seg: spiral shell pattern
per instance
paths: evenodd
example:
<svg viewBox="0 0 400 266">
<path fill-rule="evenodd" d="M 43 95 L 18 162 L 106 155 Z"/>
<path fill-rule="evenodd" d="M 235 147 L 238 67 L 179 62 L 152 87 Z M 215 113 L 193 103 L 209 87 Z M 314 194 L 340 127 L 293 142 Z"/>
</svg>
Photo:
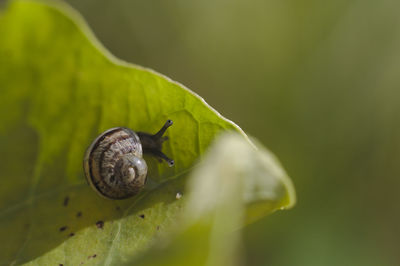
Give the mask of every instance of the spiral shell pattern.
<svg viewBox="0 0 400 266">
<path fill-rule="evenodd" d="M 110 129 L 104 132 L 95 139 L 89 147 L 86 152 L 84 160 L 84 168 L 87 181 L 101 196 L 113 199 L 122 199 L 130 197 L 138 193 L 145 183 L 147 171 L 147 166 L 142 157 L 143 154 L 140 140 L 137 134 L 128 128 L 119 127 Z M 131 161 L 139 162 L 139 170 L 134 163 L 128 169 L 126 163 L 127 158 Z M 142 172 L 145 170 L 145 174 L 138 175 L 141 169 Z M 122 174 L 122 171 L 128 172 L 130 174 Z"/>
</svg>

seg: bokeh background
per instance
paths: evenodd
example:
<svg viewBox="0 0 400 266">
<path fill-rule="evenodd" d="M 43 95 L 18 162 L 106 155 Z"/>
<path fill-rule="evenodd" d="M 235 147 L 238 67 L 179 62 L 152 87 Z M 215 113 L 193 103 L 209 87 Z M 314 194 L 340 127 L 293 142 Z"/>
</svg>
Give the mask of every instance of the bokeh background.
<svg viewBox="0 0 400 266">
<path fill-rule="evenodd" d="M 200 95 L 226 117 L 234 121 L 249 134 L 256 137 L 278 156 L 295 184 L 299 202 L 294 209 L 269 216 L 244 229 L 245 265 L 400 265 L 400 210 L 399 206 L 400 166 L 400 0 L 206 0 L 199 1 L 177 0 L 161 1 L 113 0 L 68 0 L 83 16 L 103 44 L 117 57 L 158 71 L 185 85 Z"/>
</svg>

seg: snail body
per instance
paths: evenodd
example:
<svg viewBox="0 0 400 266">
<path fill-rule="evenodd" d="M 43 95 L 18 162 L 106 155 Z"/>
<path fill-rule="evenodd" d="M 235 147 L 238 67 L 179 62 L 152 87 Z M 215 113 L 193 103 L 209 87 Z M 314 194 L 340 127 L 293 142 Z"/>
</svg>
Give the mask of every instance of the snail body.
<svg viewBox="0 0 400 266">
<path fill-rule="evenodd" d="M 142 132 L 136 132 L 130 129 L 122 127 L 111 128 L 105 131 L 98 136 L 87 149 L 84 159 L 84 167 L 86 179 L 91 187 L 103 197 L 111 199 L 123 199 L 131 197 L 139 193 L 146 181 L 147 175 L 147 165 L 143 157 L 143 153 L 147 153 L 151 154 L 160 160 L 166 161 L 170 166 L 174 165 L 174 161 L 166 156 L 161 150 L 163 141 L 169 139 L 163 135 L 168 127 L 172 125 L 172 121 L 168 120 L 162 128 L 154 135 Z"/>
</svg>

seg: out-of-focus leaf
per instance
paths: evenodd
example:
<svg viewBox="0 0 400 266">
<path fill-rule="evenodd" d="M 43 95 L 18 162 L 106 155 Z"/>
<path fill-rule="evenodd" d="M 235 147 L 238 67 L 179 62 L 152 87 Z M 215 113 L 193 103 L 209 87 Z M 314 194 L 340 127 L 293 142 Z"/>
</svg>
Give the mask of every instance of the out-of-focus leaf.
<svg viewBox="0 0 400 266">
<path fill-rule="evenodd" d="M 189 265 L 207 265 L 211 266 L 228 265 L 238 265 L 241 257 L 240 242 L 240 230 L 236 230 L 249 218 L 254 219 L 258 218 L 262 215 L 268 214 L 278 209 L 291 207 L 295 202 L 295 195 L 293 185 L 275 158 L 264 148 L 257 149 L 237 134 L 226 133 L 219 137 L 208 153 L 206 157 L 193 173 L 188 182 L 187 197 L 182 222 L 178 227 L 176 236 L 168 238 L 152 250 L 144 254 L 142 258 L 136 261 L 129 261 L 128 265 Z M 254 204 L 262 212 L 254 211 Z"/>
</svg>

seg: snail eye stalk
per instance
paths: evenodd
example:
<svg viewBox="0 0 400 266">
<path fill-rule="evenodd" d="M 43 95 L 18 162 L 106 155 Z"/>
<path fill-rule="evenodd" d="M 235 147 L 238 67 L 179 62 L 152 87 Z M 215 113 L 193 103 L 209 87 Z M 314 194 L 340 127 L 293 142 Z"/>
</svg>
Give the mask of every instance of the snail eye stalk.
<svg viewBox="0 0 400 266">
<path fill-rule="evenodd" d="M 168 128 L 173 125 L 173 121 L 171 120 L 167 120 L 165 124 L 162 127 L 157 133 L 153 135 L 143 132 L 139 132 L 137 133 L 139 137 L 142 144 L 143 151 L 144 153 L 152 155 L 161 161 L 163 160 L 167 162 L 170 167 L 174 165 L 174 160 L 170 158 L 162 152 L 162 143 L 169 139 L 167 136 L 163 136 Z"/>
</svg>

